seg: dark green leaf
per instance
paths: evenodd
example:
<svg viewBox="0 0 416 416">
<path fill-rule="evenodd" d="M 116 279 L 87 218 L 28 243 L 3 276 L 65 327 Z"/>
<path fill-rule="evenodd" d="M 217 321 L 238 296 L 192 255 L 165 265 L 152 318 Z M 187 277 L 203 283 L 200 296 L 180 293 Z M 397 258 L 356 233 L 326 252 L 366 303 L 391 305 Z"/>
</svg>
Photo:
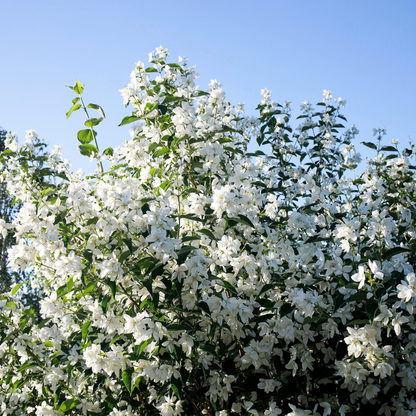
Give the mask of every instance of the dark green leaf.
<svg viewBox="0 0 416 416">
<path fill-rule="evenodd" d="M 171 150 L 168 148 L 163 148 L 157 152 L 155 156 L 156 157 L 162 156 L 163 155 L 169 152 Z"/>
<path fill-rule="evenodd" d="M 271 289 L 277 286 L 274 284 L 267 284 L 263 286 L 258 296 L 262 295 L 262 294 Z"/>
<path fill-rule="evenodd" d="M 152 279 L 147 279 L 142 281 L 144 287 L 147 289 L 151 296 L 153 296 L 152 285 Z"/>
<path fill-rule="evenodd" d="M 90 143 L 94 138 L 91 129 L 85 129 L 78 131 L 77 136 L 78 141 L 82 143 L 82 144 L 86 144 Z M 95 135 L 97 134 L 94 131 Z"/>
<path fill-rule="evenodd" d="M 215 236 L 210 230 L 206 229 L 200 229 L 196 231 L 199 233 L 201 233 L 207 236 L 214 241 L 216 241 L 218 240 Z"/>
<path fill-rule="evenodd" d="M 149 67 L 145 69 L 145 72 L 151 73 L 154 72 L 158 72 L 156 68 L 152 67 Z"/>
<path fill-rule="evenodd" d="M 131 254 L 130 250 L 122 252 L 118 259 L 119 262 L 122 263 L 128 258 Z"/>
<path fill-rule="evenodd" d="M 69 399 L 63 402 L 60 407 L 59 410 L 59 412 L 66 412 L 72 409 L 81 402 L 77 399 L 72 398 L 74 399 Z"/>
<path fill-rule="evenodd" d="M 182 389 L 182 385 L 181 381 L 173 377 L 171 379 L 171 387 L 173 391 L 180 400 L 182 399 L 181 393 Z"/>
<path fill-rule="evenodd" d="M 360 143 L 367 147 L 372 149 L 377 150 L 377 146 L 373 143 L 369 142 L 362 142 Z"/>
<path fill-rule="evenodd" d="M 86 224 L 89 225 L 93 225 L 97 223 L 98 219 L 98 217 L 92 217 L 94 218 L 90 218 L 87 222 Z"/>
<path fill-rule="evenodd" d="M 200 348 L 205 351 L 217 357 L 218 356 L 215 350 L 212 346 L 208 345 L 201 345 Z"/>
<path fill-rule="evenodd" d="M 120 124 L 117 126 L 122 126 L 128 124 L 129 124 L 138 120 L 140 120 L 140 117 L 134 116 L 127 116 L 125 117 L 124 117 Z"/>
<path fill-rule="evenodd" d="M 171 102 L 184 100 L 184 98 L 183 97 L 171 96 L 166 96 L 164 99 L 163 104 L 166 104 Z"/>
<path fill-rule="evenodd" d="M 122 375 L 123 381 L 126 387 L 130 394 L 131 394 L 132 390 L 132 375 L 134 371 L 134 369 L 132 368 L 128 368 L 127 370 L 123 371 Z"/>
<path fill-rule="evenodd" d="M 107 295 L 105 295 L 101 303 L 101 307 L 103 310 L 104 314 L 106 314 L 107 309 L 109 301 L 111 300 L 111 296 Z"/>
<path fill-rule="evenodd" d="M 112 156 L 114 153 L 114 151 L 112 147 L 110 147 L 106 148 L 103 152 L 103 156 L 104 155 Z"/>
<path fill-rule="evenodd" d="M 131 238 L 124 238 L 123 241 L 129 249 L 130 253 L 132 254 L 134 250 L 133 249 L 132 241 Z"/>
<path fill-rule="evenodd" d="M 190 328 L 184 325 L 178 324 L 171 324 L 167 326 L 166 329 L 170 331 L 190 331 Z"/>
<path fill-rule="evenodd" d="M 103 121 L 103 117 L 99 117 L 101 118 L 90 118 L 86 120 L 85 119 L 84 125 L 88 127 L 92 127 L 97 125 L 101 123 Z"/>
<path fill-rule="evenodd" d="M 216 283 L 221 286 L 230 291 L 231 293 L 236 294 L 237 292 L 234 286 L 229 283 L 229 282 L 219 278 L 216 278 Z"/>
<path fill-rule="evenodd" d="M 245 225 L 254 228 L 254 226 L 250 219 L 247 217 L 243 215 L 239 215 L 238 217 L 228 219 L 231 221 L 233 221 L 244 224 Z"/>
<path fill-rule="evenodd" d="M 88 144 L 83 144 L 78 146 L 79 151 L 82 155 L 90 157 L 91 155 L 95 153 L 98 154 L 98 150 L 94 145 Z"/>
<path fill-rule="evenodd" d="M 385 260 L 389 260 L 394 256 L 398 254 L 407 253 L 411 251 L 412 250 L 402 247 L 396 247 L 389 249 L 382 255 L 382 259 Z"/>
<path fill-rule="evenodd" d="M 21 366 L 18 370 L 18 372 L 21 372 L 28 369 L 33 367 L 37 367 L 38 365 L 37 363 L 31 362 L 27 362 Z"/>
<path fill-rule="evenodd" d="M 115 299 L 116 291 L 117 291 L 117 287 L 116 282 L 109 279 L 108 278 L 105 282 L 109 287 L 110 288 L 113 299 Z"/>
<path fill-rule="evenodd" d="M 200 240 L 200 237 L 198 236 L 185 236 L 187 237 L 182 237 L 182 242 L 187 242 L 196 240 Z"/>
<path fill-rule="evenodd" d="M 391 146 L 384 146 L 379 150 L 384 151 L 389 151 L 398 152 L 398 151 L 395 147 Z"/>
<path fill-rule="evenodd" d="M 105 118 L 105 114 L 102 108 L 98 105 L 90 103 L 87 107 L 90 108 L 96 109 L 101 114 L 103 118 Z"/>
<path fill-rule="evenodd" d="M 369 317 L 371 321 L 373 320 L 375 315 L 378 308 L 378 302 L 373 297 L 366 302 L 365 307 L 366 313 Z"/>
<path fill-rule="evenodd" d="M 294 305 L 293 307 L 290 303 L 286 303 L 282 305 L 280 309 L 280 317 L 283 317 L 287 315 L 293 311 L 294 309 Z"/>
<path fill-rule="evenodd" d="M 197 304 L 198 307 L 208 314 L 210 314 L 210 310 L 208 305 L 207 303 L 202 301 Z"/>
</svg>

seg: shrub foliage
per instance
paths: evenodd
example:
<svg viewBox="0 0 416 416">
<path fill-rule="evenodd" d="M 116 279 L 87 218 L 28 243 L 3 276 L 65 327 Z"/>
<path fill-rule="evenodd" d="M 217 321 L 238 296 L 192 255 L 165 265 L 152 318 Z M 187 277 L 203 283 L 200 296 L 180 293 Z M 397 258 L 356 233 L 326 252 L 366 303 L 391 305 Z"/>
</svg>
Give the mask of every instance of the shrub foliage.
<svg viewBox="0 0 416 416">
<path fill-rule="evenodd" d="M 67 115 L 83 109 L 87 118 L 77 136 L 81 153 L 97 160 L 97 170 L 90 176 L 72 172 L 57 148 L 40 159 L 35 150 L 42 145 L 33 132 L 22 146 L 10 134 L 2 156 L 8 190 L 23 204 L 12 224 L 17 242 L 8 252 L 11 270 L 31 268 L 46 296 L 41 303 L 42 323 L 34 324 L 32 310 L 22 307 L 19 286 L 0 296 L 0 394 L 2 415 L 109 415 L 114 416 L 175 415 L 277 415 L 414 414 L 416 382 L 414 368 L 416 338 L 414 314 L 416 295 L 415 258 L 415 168 L 409 160 L 410 149 L 400 153 L 396 145 L 382 146 L 383 130 L 376 130 L 376 143 L 364 142 L 376 154 L 362 174 L 354 173 L 360 160 L 352 142 L 358 130 L 344 128 L 343 100 L 333 100 L 329 90 L 315 107 L 304 101 L 297 129 L 290 128 L 291 105 L 275 103 L 265 88 L 257 117 L 245 117 L 242 105 L 233 106 L 227 102 L 220 83 L 212 80 L 206 92 L 195 87 L 196 72 L 184 58 L 173 64 L 166 63 L 167 51 L 161 47 L 150 55 L 151 67 L 137 63 L 128 86 L 121 92 L 125 103 L 134 109 L 120 124 L 131 124 L 131 138 L 118 148 L 99 151 L 96 129 L 106 116 L 100 105 L 83 103 L 84 87 L 78 80 L 72 88 L 76 96 Z M 251 138 L 265 149 L 250 153 L 246 148 Z"/>
</svg>

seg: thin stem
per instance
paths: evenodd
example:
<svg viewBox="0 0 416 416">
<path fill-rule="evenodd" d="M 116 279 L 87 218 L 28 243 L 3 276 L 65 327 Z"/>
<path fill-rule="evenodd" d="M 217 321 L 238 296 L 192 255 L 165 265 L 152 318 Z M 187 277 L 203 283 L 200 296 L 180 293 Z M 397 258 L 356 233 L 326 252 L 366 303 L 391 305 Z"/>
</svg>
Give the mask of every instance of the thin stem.
<svg viewBox="0 0 416 416">
<path fill-rule="evenodd" d="M 119 287 L 122 289 L 125 294 L 136 307 L 139 311 L 140 309 L 140 307 L 136 302 L 128 293 L 121 283 L 119 283 Z"/>
<path fill-rule="evenodd" d="M 95 130 L 94 132 L 93 126 L 90 126 L 91 133 L 93 137 L 95 146 L 97 149 L 99 155 L 99 150 L 98 143 L 96 137 Z M 90 118 L 88 111 L 83 101 L 81 94 L 79 94 L 80 100 L 85 113 L 88 119 Z M 102 172 L 103 174 L 104 170 L 102 163 L 100 159 L 97 159 L 97 165 L 100 171 L 101 174 Z"/>
</svg>

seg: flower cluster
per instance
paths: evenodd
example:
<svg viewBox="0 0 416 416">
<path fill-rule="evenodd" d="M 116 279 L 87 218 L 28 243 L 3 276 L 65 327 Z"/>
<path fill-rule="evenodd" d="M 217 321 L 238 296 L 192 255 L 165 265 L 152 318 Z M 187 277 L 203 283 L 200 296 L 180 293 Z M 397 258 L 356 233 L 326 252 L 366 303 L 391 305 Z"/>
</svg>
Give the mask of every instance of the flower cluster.
<svg viewBox="0 0 416 416">
<path fill-rule="evenodd" d="M 15 231 L 17 244 L 8 251 L 12 271 L 31 267 L 45 295 L 41 305 L 42 322 L 35 325 L 31 311 L 21 306 L 18 288 L 0 296 L 0 408 L 3 415 L 85 415 L 138 416 L 147 415 L 270 416 L 370 414 L 409 415 L 416 410 L 414 361 L 416 357 L 415 311 L 416 293 L 415 260 L 416 176 L 407 151 L 400 154 L 396 147 L 381 145 L 381 132 L 377 144 L 364 143 L 378 152 L 361 175 L 352 178 L 360 158 L 351 142 L 358 131 L 354 126 L 342 133 L 344 117 L 340 112 L 345 103 L 325 90 L 323 100 L 315 107 L 303 102 L 300 127 L 292 130 L 290 102 L 280 106 L 264 88 L 258 118 L 244 116 L 241 105 L 234 107 L 228 102 L 219 82 L 213 80 L 205 92 L 194 85 L 198 74 L 181 58 L 178 63 L 166 64 L 167 51 L 161 47 L 149 55 L 151 67 L 137 62 L 128 86 L 121 91 L 125 103 L 135 109 L 120 125 L 132 123 L 131 138 L 118 148 L 99 151 L 94 128 L 106 117 L 99 105 L 82 103 L 83 87 L 78 81 L 72 89 L 78 95 L 67 115 L 82 108 L 87 113 L 86 128 L 78 133 L 81 153 L 97 159 L 97 171 L 88 177 L 71 171 L 57 149 L 40 161 L 34 154 L 39 142 L 34 132 L 22 146 L 12 137 L 2 155 L 9 192 L 24 203 L 12 225 L 2 225 L 1 232 Z M 271 151 L 250 153 L 246 147 L 252 138 Z M 99 111 L 101 118 L 89 118 L 87 107 Z M 111 166 L 104 172 L 103 159 Z"/>
</svg>

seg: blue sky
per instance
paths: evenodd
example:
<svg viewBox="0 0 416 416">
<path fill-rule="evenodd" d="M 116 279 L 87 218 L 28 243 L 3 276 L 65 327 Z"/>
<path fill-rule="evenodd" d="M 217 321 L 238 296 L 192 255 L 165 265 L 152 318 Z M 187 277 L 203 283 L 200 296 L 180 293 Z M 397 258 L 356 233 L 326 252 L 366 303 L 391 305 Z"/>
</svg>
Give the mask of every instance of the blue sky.
<svg viewBox="0 0 416 416">
<path fill-rule="evenodd" d="M 83 128 L 83 116 L 79 111 L 66 120 L 65 116 L 75 95 L 65 86 L 74 84 L 76 78 L 87 84 L 84 100 L 103 106 L 108 118 L 97 128 L 100 148 L 122 144 L 129 137 L 128 126 L 117 127 L 122 118 L 130 112 L 123 105 L 119 90 L 128 84 L 131 71 L 138 60 L 147 61 L 149 52 L 161 45 L 169 50 L 171 61 L 175 62 L 179 55 L 187 57 L 201 75 L 198 81 L 201 89 L 205 89 L 212 78 L 220 81 L 230 103 L 245 102 L 246 114 L 255 114 L 255 107 L 261 98 L 260 89 L 267 87 L 278 102 L 291 101 L 295 114 L 304 99 L 314 103 L 321 100 L 323 88 L 331 90 L 335 96 L 348 100 L 344 112 L 349 126 L 355 124 L 360 131 L 357 142 L 371 140 L 373 127 L 387 127 L 387 140 L 399 139 L 403 146 L 407 145 L 409 137 L 416 141 L 415 113 L 416 35 L 416 1 L 359 0 L 301 1 L 262 0 L 158 1 L 42 1 L 26 1 L 0 2 L 0 124 L 4 129 L 18 132 L 20 139 L 24 138 L 25 130 L 33 129 L 52 146 L 62 144 L 65 157 L 72 161 L 74 168 L 82 167 L 87 173 L 96 166 L 77 153 L 76 132 Z"/>
</svg>

